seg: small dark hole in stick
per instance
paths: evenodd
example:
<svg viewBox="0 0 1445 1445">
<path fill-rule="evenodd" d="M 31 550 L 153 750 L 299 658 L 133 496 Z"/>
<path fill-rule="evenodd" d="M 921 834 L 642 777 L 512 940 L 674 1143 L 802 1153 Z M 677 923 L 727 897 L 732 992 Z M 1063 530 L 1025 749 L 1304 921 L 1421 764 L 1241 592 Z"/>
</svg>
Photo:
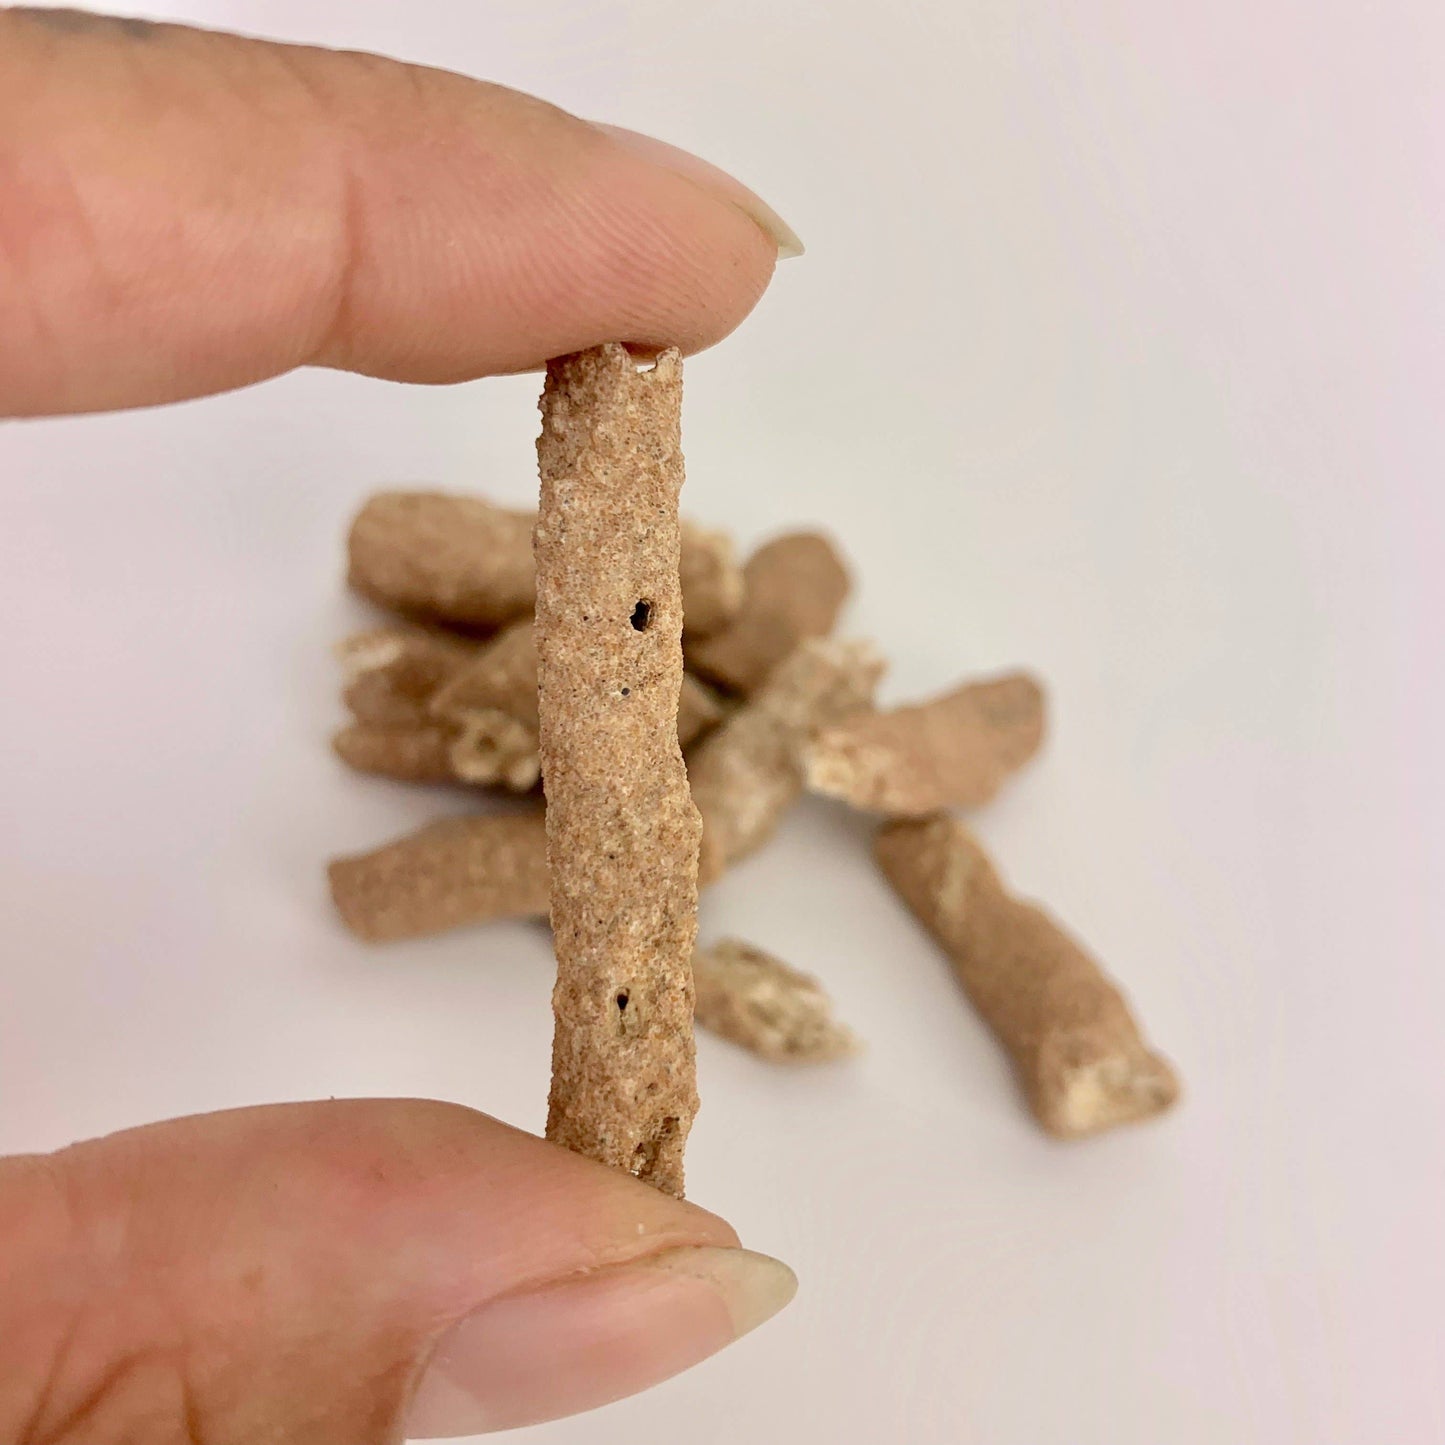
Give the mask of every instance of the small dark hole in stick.
<svg viewBox="0 0 1445 1445">
<path fill-rule="evenodd" d="M 625 686 L 621 688 L 620 692 L 622 696 L 629 696 L 631 691 L 629 687 Z"/>
<path fill-rule="evenodd" d="M 631 615 L 630 620 L 632 627 L 639 632 L 645 631 L 650 624 L 652 607 L 650 602 L 646 600 L 639 600 L 636 604 Z"/>
<path fill-rule="evenodd" d="M 634 1167 L 629 1171 L 637 1177 L 648 1178 L 655 1169 L 663 1147 L 677 1132 L 679 1121 L 675 1116 L 668 1116 L 662 1120 L 653 1137 L 638 1143 L 634 1151 Z"/>
<path fill-rule="evenodd" d="M 620 1011 L 625 1011 L 629 1002 L 629 995 L 628 991 L 624 990 L 617 993 L 615 1002 Z"/>
</svg>

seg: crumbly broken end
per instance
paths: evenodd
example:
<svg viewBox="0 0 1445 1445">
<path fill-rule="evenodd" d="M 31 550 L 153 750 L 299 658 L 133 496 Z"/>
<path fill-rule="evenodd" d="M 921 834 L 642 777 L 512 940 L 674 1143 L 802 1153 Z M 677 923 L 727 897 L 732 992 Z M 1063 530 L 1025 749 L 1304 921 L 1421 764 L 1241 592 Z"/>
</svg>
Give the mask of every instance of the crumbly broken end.
<svg viewBox="0 0 1445 1445">
<path fill-rule="evenodd" d="M 547 798 L 546 823 L 553 931 L 558 966 L 548 1138 L 680 1197 L 683 1186 L 683 1148 L 697 1105 L 691 1018 L 700 820 L 689 796 L 676 727 L 682 676 L 678 495 L 683 480 L 679 433 L 681 365 L 676 352 L 665 352 L 652 370 L 639 372 L 623 347 L 610 345 L 550 363 L 542 402 L 543 428 L 538 444 L 541 495 L 534 541 L 537 569 L 536 641 L 540 688 L 540 748 Z"/>
<path fill-rule="evenodd" d="M 709 636 L 687 640 L 687 665 L 710 682 L 736 693 L 751 695 L 802 641 L 831 633 L 851 586 L 847 568 L 832 541 L 820 533 L 800 532 L 779 537 L 759 548 L 745 565 L 743 604 L 727 627 Z"/>
<path fill-rule="evenodd" d="M 821 731 L 809 747 L 806 768 L 809 790 L 838 798 L 861 809 L 897 816 L 915 816 L 952 806 L 977 806 L 991 799 L 1010 775 L 1035 755 L 1044 736 L 1044 696 L 1041 686 L 1027 674 L 1017 673 L 970 683 L 916 705 L 857 716 Z"/>
<path fill-rule="evenodd" d="M 1036 1117 L 1049 1132 L 1068 1138 L 1148 1117 L 1170 1107 L 1180 1090 L 1171 1066 L 1147 1046 L 1121 992 L 1084 948 L 1041 909 L 1010 894 L 983 849 L 960 822 L 942 813 L 883 825 L 874 846 L 880 867 L 901 897 L 946 952 L 966 993 L 1009 1056 Z"/>
<path fill-rule="evenodd" d="M 848 1057 L 860 1051 L 862 1043 L 853 1032 L 834 1018 L 831 1000 L 816 979 L 739 939 L 724 939 L 695 952 L 693 961 L 696 995 L 696 1023 L 768 1060 L 789 1063 L 821 1063 Z"/>
<path fill-rule="evenodd" d="M 727 868 L 758 850 L 772 837 L 786 812 L 803 792 L 803 754 L 816 730 L 869 706 L 885 666 L 871 642 L 818 638 L 801 645 L 775 672 L 770 681 L 714 731 L 689 755 L 688 770 L 693 796 L 705 821 L 700 880 L 710 883 Z"/>
<path fill-rule="evenodd" d="M 684 626 L 686 636 L 696 639 L 713 634 L 733 620 L 741 608 L 745 592 L 744 573 L 737 559 L 735 546 L 730 534 L 683 521 L 681 525 L 680 580 L 684 601 Z"/>
<path fill-rule="evenodd" d="M 1064 1140 L 1085 1137 L 1119 1125 L 1146 1119 L 1174 1105 L 1181 1092 L 1176 1071 L 1166 1058 L 1145 1048 L 1119 1050 L 1112 1040 L 1098 1041 L 1086 1036 L 1052 1039 L 1049 1054 L 1042 1062 L 1042 1082 L 1037 1088 L 1035 1112 L 1048 1132 Z"/>
<path fill-rule="evenodd" d="M 459 780 L 476 785 L 501 785 L 513 791 L 524 792 L 535 786 L 541 776 L 537 732 L 534 728 L 497 709 L 478 709 L 458 714 L 460 731 L 455 734 L 448 755 L 452 770 Z"/>
<path fill-rule="evenodd" d="M 434 725 L 390 727 L 359 723 L 340 729 L 332 738 L 333 751 L 346 765 L 359 772 L 410 782 L 435 783 L 451 781 L 454 776 L 451 761 L 452 734 L 450 729 Z"/>
<path fill-rule="evenodd" d="M 333 860 L 328 869 L 332 898 L 346 926 L 360 938 L 378 942 L 426 936 L 464 925 L 509 918 L 527 918 L 546 915 L 548 894 L 545 827 L 541 808 L 515 814 L 482 814 L 439 820 L 373 851 Z"/>
<path fill-rule="evenodd" d="M 495 627 L 529 611 L 534 599 L 534 577 L 529 548 L 531 513 L 496 506 L 477 497 L 438 492 L 383 492 L 370 497 L 354 519 L 348 540 L 349 583 L 363 596 L 407 615 L 468 627 Z"/>
</svg>

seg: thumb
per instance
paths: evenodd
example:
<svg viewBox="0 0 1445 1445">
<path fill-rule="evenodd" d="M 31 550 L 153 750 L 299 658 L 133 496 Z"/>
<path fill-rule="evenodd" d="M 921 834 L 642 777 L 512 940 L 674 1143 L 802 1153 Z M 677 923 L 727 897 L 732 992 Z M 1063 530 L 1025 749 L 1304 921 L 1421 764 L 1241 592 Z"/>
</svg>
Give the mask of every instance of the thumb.
<svg viewBox="0 0 1445 1445">
<path fill-rule="evenodd" d="M 237 1110 L 136 1129 L 50 1155 L 0 1161 L 0 1437 L 82 1445 L 114 1441 L 372 1445 L 509 1428 L 591 1408 L 644 1388 L 710 1355 L 784 1306 L 796 1283 L 784 1264 L 737 1248 L 736 1234 L 719 1218 L 461 1107 L 414 1101 L 338 1101 Z"/>
</svg>

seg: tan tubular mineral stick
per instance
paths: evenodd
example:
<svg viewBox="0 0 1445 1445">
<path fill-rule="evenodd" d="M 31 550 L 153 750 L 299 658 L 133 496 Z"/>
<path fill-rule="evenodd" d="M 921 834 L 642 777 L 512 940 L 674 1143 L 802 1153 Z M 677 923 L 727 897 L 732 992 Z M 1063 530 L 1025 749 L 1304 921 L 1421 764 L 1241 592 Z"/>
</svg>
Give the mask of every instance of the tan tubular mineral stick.
<svg viewBox="0 0 1445 1445">
<path fill-rule="evenodd" d="M 826 1063 L 857 1053 L 862 1045 L 854 1033 L 834 1018 L 831 1000 L 815 978 L 792 968 L 770 954 L 740 940 L 728 938 L 696 951 L 694 961 L 697 1024 L 770 1061 L 790 1063 Z"/>
<path fill-rule="evenodd" d="M 1007 778 L 1036 754 L 1044 735 L 1044 699 L 1041 685 L 1024 673 L 968 683 L 948 693 L 916 705 L 855 716 L 822 731 L 807 751 L 807 784 L 811 791 L 837 797 L 861 809 L 897 816 L 915 816 L 951 806 L 974 807 L 991 799 Z"/>
<path fill-rule="evenodd" d="M 532 540 L 535 513 L 502 507 L 478 497 L 440 492 L 402 491 L 376 494 L 367 500 L 353 521 L 348 540 L 348 579 L 353 589 L 374 602 L 408 616 L 475 630 L 491 630 L 532 612 L 536 587 Z M 685 523 L 681 542 L 681 567 L 689 634 L 699 637 L 725 626 L 739 610 L 745 588 L 729 535 Z"/>
<path fill-rule="evenodd" d="M 452 759 L 454 740 L 450 730 L 440 726 L 411 726 L 389 727 L 357 723 L 339 730 L 333 737 L 333 750 L 342 761 L 356 771 L 415 783 L 440 783 L 455 780 L 456 774 Z"/>
<path fill-rule="evenodd" d="M 775 671 L 767 683 L 693 751 L 688 766 L 693 795 L 704 821 L 701 879 L 707 884 L 767 843 L 804 790 L 804 750 L 815 732 L 869 706 L 885 664 L 869 642 L 827 638 L 804 642 Z"/>
<path fill-rule="evenodd" d="M 527 512 L 498 507 L 479 498 L 432 492 L 387 492 L 371 496 L 355 518 L 348 539 L 348 579 L 353 589 L 371 600 L 411 616 L 471 627 L 495 627 L 531 609 L 535 581 L 529 542 L 533 518 Z"/>
<path fill-rule="evenodd" d="M 877 835 L 875 855 L 895 889 L 945 950 L 967 994 L 1010 1057 L 1035 1115 L 1048 1132 L 1060 1138 L 1076 1138 L 1159 1113 L 1176 1101 L 1180 1086 L 1170 1062 L 1147 1047 L 1121 993 L 1084 949 L 1039 908 L 1011 896 L 979 844 L 958 820 L 940 814 L 884 826 Z"/>
<path fill-rule="evenodd" d="M 555 1033 L 547 1138 L 680 1197 L 683 1192 L 683 1149 L 696 1108 L 691 957 L 696 935 L 698 854 L 702 823 L 690 795 L 675 725 L 682 679 L 679 494 L 684 477 L 680 445 L 681 363 L 676 351 L 664 352 L 652 369 L 639 371 L 622 345 L 610 344 L 548 364 L 538 448 L 541 490 L 535 538 L 541 753 L 557 979 L 554 995 Z"/>
<path fill-rule="evenodd" d="M 423 936 L 458 926 L 501 919 L 544 917 L 549 900 L 544 820 L 540 808 L 520 814 L 495 814 L 447 818 L 430 824 L 369 853 L 335 859 L 328 868 L 331 895 L 344 924 L 356 935 L 373 943 Z"/>
<path fill-rule="evenodd" d="M 540 776 L 537 749 L 538 711 L 538 668 L 533 621 L 529 616 L 510 625 L 478 650 L 473 659 L 432 696 L 428 705 L 431 716 L 460 730 L 450 757 L 457 778 L 474 783 L 499 783 L 517 790 L 528 790 Z M 723 709 L 719 698 L 704 684 L 685 674 L 682 681 L 677 726 L 680 745 L 684 747 L 719 722 Z"/>
<path fill-rule="evenodd" d="M 802 532 L 783 535 L 760 547 L 745 565 L 742 607 L 726 628 L 700 640 L 688 637 L 688 666 L 708 680 L 737 693 L 752 694 L 803 640 L 830 634 L 851 586 L 847 570 L 833 543 L 822 534 Z"/>
<path fill-rule="evenodd" d="M 840 639 L 821 639 L 803 644 L 777 671 L 770 682 L 700 742 L 689 762 L 693 796 L 704 822 L 701 882 L 709 882 L 765 845 L 803 791 L 803 748 L 816 731 L 869 706 L 884 664 L 870 643 Z M 345 923 L 358 935 L 374 942 L 417 936 L 508 918 L 547 916 L 546 842 L 540 814 L 525 819 L 504 815 L 469 816 L 427 826 L 369 853 L 339 858 L 330 865 L 332 893 Z"/>
</svg>

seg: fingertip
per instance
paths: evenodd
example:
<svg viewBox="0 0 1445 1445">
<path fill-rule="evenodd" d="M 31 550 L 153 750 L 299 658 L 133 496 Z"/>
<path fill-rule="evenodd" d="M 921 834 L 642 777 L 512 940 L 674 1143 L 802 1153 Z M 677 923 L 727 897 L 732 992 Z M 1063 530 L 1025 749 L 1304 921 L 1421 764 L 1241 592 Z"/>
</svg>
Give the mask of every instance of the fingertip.
<svg viewBox="0 0 1445 1445">
<path fill-rule="evenodd" d="M 31 414 L 150 404 L 247 384 L 307 362 L 411 382 L 447 382 L 532 369 L 554 356 L 610 340 L 695 353 L 726 337 L 753 308 L 796 238 L 775 213 L 735 179 L 659 141 L 591 124 L 532 97 L 457 75 L 375 58 L 163 26 L 148 43 L 120 25 L 45 26 L 0 16 L 0 85 L 7 130 L 36 138 L 9 181 L 0 237 L 12 263 L 0 271 L 0 413 Z"/>
<path fill-rule="evenodd" d="M 43 1361 L 55 1352 L 85 1301 L 85 1348 L 68 1354 L 65 1378 L 39 1403 L 0 1396 L 0 1439 L 44 1437 L 81 1402 L 100 1396 L 118 1361 L 184 1346 L 195 1405 L 221 1439 L 303 1438 L 320 1445 L 371 1439 L 377 1420 L 400 1422 L 437 1341 L 462 1321 L 484 1319 L 493 1305 L 569 1282 L 609 1278 L 621 1294 L 582 1292 L 580 1309 L 552 1314 L 578 1352 L 573 1380 L 546 1394 L 561 1357 L 534 1330 L 527 1352 L 517 1324 L 518 1369 L 532 1370 L 532 1404 L 520 1387 L 504 1410 L 567 1412 L 637 1389 L 720 1348 L 788 1291 L 776 1269 L 740 1263 L 736 1232 L 714 1215 L 462 1106 L 415 1100 L 331 1100 L 241 1110 L 148 1126 L 0 1168 L 0 1275 L 15 1287 L 0 1293 L 0 1330 L 8 1359 Z M 175 1406 L 163 1377 L 105 1408 L 143 1411 L 151 1424 Z M 608 1368 L 588 1374 L 593 1347 Z M 117 1420 L 103 1438 L 130 1438 Z M 495 1419 L 505 1413 L 486 1387 Z"/>
<path fill-rule="evenodd" d="M 730 173 L 697 155 L 658 138 L 620 126 L 604 122 L 593 122 L 599 129 L 624 148 L 645 160 L 697 185 L 720 199 L 741 209 L 765 234 L 776 248 L 776 260 L 792 259 L 803 255 L 806 249 L 801 238 L 782 216 L 758 194 Z"/>
<path fill-rule="evenodd" d="M 678 1249 L 522 1291 L 493 1301 L 449 1330 L 436 1347 L 407 1412 L 407 1430 L 414 1438 L 441 1438 L 520 1427 L 585 1411 L 643 1390 L 702 1361 L 771 1318 L 791 1300 L 798 1284 L 792 1270 L 774 1258 L 739 1249 L 693 1247 Z"/>
</svg>

